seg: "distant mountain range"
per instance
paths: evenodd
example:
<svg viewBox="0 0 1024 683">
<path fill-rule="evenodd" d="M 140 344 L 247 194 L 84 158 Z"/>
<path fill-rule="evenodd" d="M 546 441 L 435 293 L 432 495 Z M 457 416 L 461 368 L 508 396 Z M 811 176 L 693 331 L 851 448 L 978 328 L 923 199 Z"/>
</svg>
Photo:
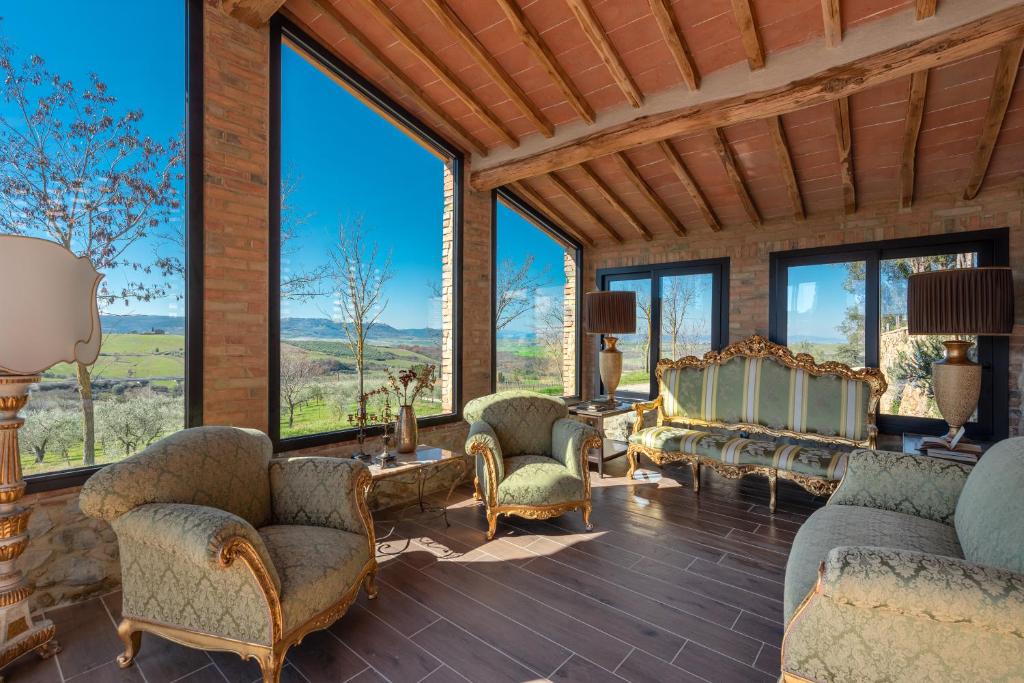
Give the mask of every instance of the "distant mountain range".
<svg viewBox="0 0 1024 683">
<path fill-rule="evenodd" d="M 790 334 L 787 343 L 791 344 L 797 342 L 803 342 L 827 344 L 838 344 L 845 343 L 847 340 L 841 337 L 809 334 L 802 335 L 798 334 L 794 335 Z"/>
</svg>

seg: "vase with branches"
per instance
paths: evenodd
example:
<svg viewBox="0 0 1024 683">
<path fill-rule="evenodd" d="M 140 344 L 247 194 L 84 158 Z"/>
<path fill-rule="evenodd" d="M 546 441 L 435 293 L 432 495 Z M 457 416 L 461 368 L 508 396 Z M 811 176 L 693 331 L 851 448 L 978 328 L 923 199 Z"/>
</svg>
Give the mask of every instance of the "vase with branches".
<svg viewBox="0 0 1024 683">
<path fill-rule="evenodd" d="M 397 449 L 401 454 L 415 451 L 418 439 L 418 429 L 414 407 L 415 401 L 423 392 L 433 390 L 436 380 L 434 364 L 400 370 L 396 373 L 389 368 L 386 372 L 390 391 L 396 398 L 399 407 L 396 422 Z"/>
</svg>

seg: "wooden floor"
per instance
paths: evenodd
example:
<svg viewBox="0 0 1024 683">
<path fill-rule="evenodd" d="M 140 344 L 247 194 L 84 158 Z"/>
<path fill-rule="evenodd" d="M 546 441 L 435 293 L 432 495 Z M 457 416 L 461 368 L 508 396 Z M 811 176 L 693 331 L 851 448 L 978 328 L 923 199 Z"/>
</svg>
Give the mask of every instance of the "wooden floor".
<svg viewBox="0 0 1024 683">
<path fill-rule="evenodd" d="M 791 541 L 801 522 L 822 502 L 780 480 L 779 513 L 768 513 L 766 481 L 754 478 L 735 483 L 706 471 L 700 496 L 694 495 L 687 470 L 670 468 L 661 477 L 653 468 L 638 472 L 647 479 L 627 483 L 622 460 L 609 462 L 603 481 L 594 474 L 594 532 L 585 532 L 578 512 L 546 523 L 514 519 L 502 525 L 495 541 L 485 543 L 483 512 L 464 490 L 456 492 L 447 530 L 438 519 L 413 517 L 399 529 L 399 539 L 382 549 L 379 599 L 370 602 L 363 596 L 348 614 L 327 631 L 313 634 L 290 653 L 282 681 L 336 682 L 345 681 L 441 682 L 608 681 L 776 681 L 779 667 L 784 566 Z M 209 655 L 146 636 L 135 667 L 121 671 L 112 660 L 122 649 L 113 628 L 119 616 L 120 595 L 116 593 L 81 604 L 51 611 L 64 651 L 53 660 L 24 659 L 11 668 L 10 682 L 146 681 L 150 683 L 250 681 L 259 677 L 256 665 L 229 654 Z"/>
</svg>

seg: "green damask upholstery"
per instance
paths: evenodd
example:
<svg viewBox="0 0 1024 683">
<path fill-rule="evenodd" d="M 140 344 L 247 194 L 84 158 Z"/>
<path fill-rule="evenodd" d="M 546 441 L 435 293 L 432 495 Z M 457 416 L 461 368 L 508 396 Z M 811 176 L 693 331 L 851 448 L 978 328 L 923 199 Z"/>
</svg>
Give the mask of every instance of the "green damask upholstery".
<svg viewBox="0 0 1024 683">
<path fill-rule="evenodd" d="M 593 427 L 567 418 L 568 410 L 561 399 L 526 391 L 506 391 L 474 399 L 465 406 L 464 415 L 470 426 L 465 450 L 476 455 L 477 489 L 486 506 L 489 525 L 488 538 L 493 537 L 498 514 L 526 514 L 532 517 L 550 517 L 571 509 L 583 509 L 585 519 L 589 518 L 590 502 L 589 472 L 585 464 L 586 444 L 596 445 L 600 435 Z M 493 465 L 495 481 L 490 480 L 487 462 Z"/>
<path fill-rule="evenodd" d="M 125 661 L 130 664 L 138 647 L 138 632 L 172 633 L 175 640 L 209 648 L 211 636 L 219 639 L 217 648 L 259 657 L 266 681 L 277 681 L 288 644 L 314 627 L 323 628 L 342 615 L 364 578 L 370 591 L 375 564 L 373 531 L 365 498 L 370 476 L 364 464 L 350 459 L 318 457 L 272 460 L 270 439 L 258 432 L 227 427 L 202 427 L 181 431 L 120 462 L 105 467 L 88 480 L 80 493 L 80 506 L 86 514 L 110 523 L 118 538 L 122 572 Z M 313 618 L 330 608 L 328 619 Z"/>
<path fill-rule="evenodd" d="M 985 453 L 969 476 L 956 507 L 955 525 L 966 557 L 975 562 L 1024 573 L 1024 438 L 1011 438 L 996 444 Z"/>
</svg>

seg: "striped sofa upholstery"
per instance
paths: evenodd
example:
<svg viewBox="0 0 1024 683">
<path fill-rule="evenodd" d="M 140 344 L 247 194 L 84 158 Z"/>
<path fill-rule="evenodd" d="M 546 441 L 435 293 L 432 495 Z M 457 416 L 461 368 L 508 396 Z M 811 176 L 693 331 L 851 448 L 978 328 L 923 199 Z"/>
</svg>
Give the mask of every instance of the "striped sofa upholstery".
<svg viewBox="0 0 1024 683">
<path fill-rule="evenodd" d="M 753 473 L 769 476 L 774 510 L 776 478 L 781 477 L 795 481 L 816 494 L 830 494 L 845 473 L 847 453 L 851 447 L 875 447 L 875 410 L 887 384 L 878 369 L 855 370 L 836 362 L 818 364 L 807 354 L 794 355 L 789 349 L 756 336 L 700 358 L 660 361 L 658 365 L 659 395 L 653 402 L 637 405 L 638 418 L 629 442 L 630 477 L 635 470 L 637 456 L 643 453 L 660 465 L 671 461 L 687 461 L 693 470 L 695 490 L 699 485 L 699 467 L 706 464 L 722 474 L 733 477 Z M 658 409 L 657 426 L 643 428 L 643 412 Z"/>
</svg>

